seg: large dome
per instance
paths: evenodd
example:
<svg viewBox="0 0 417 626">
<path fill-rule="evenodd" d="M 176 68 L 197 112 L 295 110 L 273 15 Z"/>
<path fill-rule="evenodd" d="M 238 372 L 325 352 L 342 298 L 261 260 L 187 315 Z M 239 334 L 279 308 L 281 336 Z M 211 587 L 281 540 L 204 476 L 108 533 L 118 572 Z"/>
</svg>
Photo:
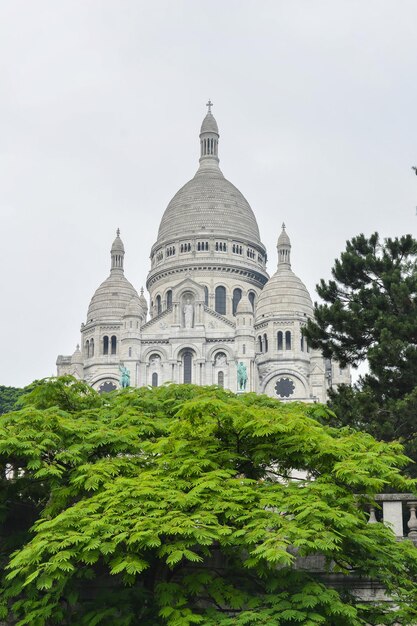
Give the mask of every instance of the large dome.
<svg viewBox="0 0 417 626">
<path fill-rule="evenodd" d="M 246 240 L 255 243 L 260 243 L 259 229 L 253 212 L 249 204 L 241 193 L 233 184 L 226 180 L 218 167 L 212 168 L 200 167 L 195 176 L 178 191 L 168 205 L 162 218 L 158 233 L 158 243 L 167 240 L 180 236 L 185 237 L 200 233 L 214 233 L 218 235 Z"/>
<path fill-rule="evenodd" d="M 254 214 L 248 202 L 237 188 L 224 177 L 219 167 L 218 149 L 219 135 L 217 123 L 211 111 L 212 102 L 208 101 L 209 110 L 203 121 L 200 132 L 200 166 L 195 176 L 180 189 L 171 200 L 163 215 L 159 228 L 157 244 L 181 237 L 187 238 L 192 236 L 213 234 L 219 237 L 231 238 L 249 242 L 255 244 L 261 244 L 258 225 Z"/>
</svg>

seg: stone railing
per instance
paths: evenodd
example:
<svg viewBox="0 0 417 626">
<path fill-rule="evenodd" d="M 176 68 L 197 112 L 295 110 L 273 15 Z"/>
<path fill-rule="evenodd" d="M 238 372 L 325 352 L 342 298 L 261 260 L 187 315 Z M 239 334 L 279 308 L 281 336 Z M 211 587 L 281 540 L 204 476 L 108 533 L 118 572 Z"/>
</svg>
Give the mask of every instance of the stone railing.
<svg viewBox="0 0 417 626">
<path fill-rule="evenodd" d="M 394 533 L 399 539 L 404 538 L 408 538 L 417 543 L 417 519 L 416 515 L 417 503 L 417 496 L 412 494 L 378 494 L 375 498 L 379 508 L 370 507 L 369 523 L 373 523 L 381 521 L 390 526 Z"/>
</svg>

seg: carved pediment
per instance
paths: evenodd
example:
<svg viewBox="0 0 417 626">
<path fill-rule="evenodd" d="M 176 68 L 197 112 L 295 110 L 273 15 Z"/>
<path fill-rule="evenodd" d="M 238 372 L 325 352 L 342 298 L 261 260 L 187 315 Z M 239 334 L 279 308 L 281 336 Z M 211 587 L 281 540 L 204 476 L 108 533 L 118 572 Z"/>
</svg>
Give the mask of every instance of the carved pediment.
<svg viewBox="0 0 417 626">
<path fill-rule="evenodd" d="M 236 324 L 224 316 L 220 314 L 206 306 L 204 306 L 205 325 L 207 330 L 218 330 L 227 329 L 230 333 L 230 328 L 236 329 Z"/>
<path fill-rule="evenodd" d="M 165 310 L 161 313 L 147 322 L 141 327 L 141 331 L 146 334 L 149 329 L 153 335 L 156 332 L 162 332 L 170 327 L 174 322 L 174 316 L 172 307 Z"/>
<path fill-rule="evenodd" d="M 180 302 L 184 294 L 190 292 L 194 297 L 196 301 L 204 301 L 204 288 L 198 283 L 189 276 L 188 276 L 178 284 L 172 289 L 173 295 L 173 302 Z"/>
</svg>

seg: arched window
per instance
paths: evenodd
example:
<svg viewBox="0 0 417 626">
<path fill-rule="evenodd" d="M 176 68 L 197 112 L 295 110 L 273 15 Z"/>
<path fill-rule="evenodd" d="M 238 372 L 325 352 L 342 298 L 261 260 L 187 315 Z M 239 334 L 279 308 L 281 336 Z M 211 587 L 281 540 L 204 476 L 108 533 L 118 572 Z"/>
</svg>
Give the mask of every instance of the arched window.
<svg viewBox="0 0 417 626">
<path fill-rule="evenodd" d="M 191 351 L 186 351 L 183 355 L 183 380 L 184 384 L 190 384 L 192 381 L 192 355 Z"/>
<path fill-rule="evenodd" d="M 237 288 L 233 291 L 232 308 L 233 315 L 236 315 L 237 308 L 238 304 L 242 297 L 242 290 L 239 288 Z"/>
<path fill-rule="evenodd" d="M 157 295 L 156 300 L 156 310 L 158 315 L 162 312 L 161 297 L 160 295 Z"/>
<path fill-rule="evenodd" d="M 172 306 L 172 290 L 168 290 L 166 296 L 166 303 L 167 309 L 171 308 Z"/>
<path fill-rule="evenodd" d="M 267 352 L 268 350 L 268 340 L 266 332 L 263 337 L 264 341 L 264 351 Z"/>
<path fill-rule="evenodd" d="M 225 372 L 222 371 L 218 372 L 218 383 L 217 383 L 219 387 L 224 388 L 224 373 Z"/>
<path fill-rule="evenodd" d="M 279 351 L 283 350 L 283 332 L 281 331 L 280 330 L 277 334 L 277 348 Z"/>
<path fill-rule="evenodd" d="M 254 311 L 255 303 L 255 292 L 250 291 L 252 292 L 249 293 L 249 300 L 251 304 L 252 308 L 253 312 Z"/>
<path fill-rule="evenodd" d="M 258 336 L 258 339 L 259 351 L 262 352 L 263 345 L 262 344 L 262 336 L 260 336 L 262 335 Z"/>
<path fill-rule="evenodd" d="M 133 356 L 132 355 L 132 349 L 130 346 L 128 352 L 129 357 Z"/>
<path fill-rule="evenodd" d="M 104 336 L 103 339 L 103 355 L 108 355 L 109 353 L 109 338 L 108 336 Z"/>
<path fill-rule="evenodd" d="M 93 337 L 90 341 L 90 353 L 89 351 L 90 357 L 92 357 L 94 356 L 94 340 Z"/>
<path fill-rule="evenodd" d="M 152 372 L 152 387 L 157 387 L 158 385 L 158 375 L 155 371 L 153 374 Z"/>
<path fill-rule="evenodd" d="M 207 286 L 204 286 L 204 301 L 206 306 L 208 306 L 209 302 L 209 291 Z"/>
<path fill-rule="evenodd" d="M 305 336 L 301 335 L 300 343 L 300 347 L 301 351 L 304 351 L 304 337 Z"/>
<path fill-rule="evenodd" d="M 117 339 L 115 335 L 114 334 L 111 338 L 111 354 L 114 355 L 116 354 L 117 348 Z"/>
<path fill-rule="evenodd" d="M 285 346 L 286 350 L 291 350 L 291 333 L 290 331 L 286 331 L 285 334 Z"/>
<path fill-rule="evenodd" d="M 244 343 L 242 346 L 242 352 L 245 356 L 246 352 L 246 346 Z"/>
<path fill-rule="evenodd" d="M 219 313 L 220 314 L 225 315 L 226 313 L 226 288 L 223 286 L 218 286 L 215 290 L 215 311 Z"/>
<path fill-rule="evenodd" d="M 85 344 L 85 349 L 86 357 L 89 358 L 90 356 L 90 343 L 88 339 Z"/>
</svg>

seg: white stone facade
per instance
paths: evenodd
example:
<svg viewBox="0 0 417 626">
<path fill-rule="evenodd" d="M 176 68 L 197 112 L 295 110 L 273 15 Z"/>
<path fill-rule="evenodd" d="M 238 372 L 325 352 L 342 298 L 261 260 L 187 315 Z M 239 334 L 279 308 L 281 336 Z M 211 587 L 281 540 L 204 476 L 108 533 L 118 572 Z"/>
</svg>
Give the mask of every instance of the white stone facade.
<svg viewBox="0 0 417 626">
<path fill-rule="evenodd" d="M 203 121 L 200 133 L 201 156 L 198 172 L 174 196 L 162 217 L 156 242 L 151 251 L 151 268 L 148 275 L 149 308 L 142 289 L 140 296 L 124 275 L 124 248 L 118 232 L 112 247 L 110 275 L 97 289 L 90 303 L 86 321 L 81 327 L 81 347 L 71 356 L 58 356 L 57 375 L 69 373 L 86 381 L 101 392 L 119 387 L 120 366 L 124 365 L 130 372 L 130 385 L 136 386 L 191 382 L 200 385 L 219 385 L 238 392 L 237 365 L 243 363 L 247 374 L 245 389 L 285 400 L 325 401 L 330 384 L 350 383 L 350 372 L 324 360 L 320 353 L 309 348 L 300 331 L 313 312 L 311 298 L 303 283 L 291 270 L 290 255 L 291 245 L 284 226 L 278 241 L 278 270 L 271 279 L 266 272 L 267 253 L 261 241 L 255 215 L 245 198 L 223 175 L 219 167 L 218 150 L 219 134 L 216 122 L 210 110 Z"/>
</svg>

